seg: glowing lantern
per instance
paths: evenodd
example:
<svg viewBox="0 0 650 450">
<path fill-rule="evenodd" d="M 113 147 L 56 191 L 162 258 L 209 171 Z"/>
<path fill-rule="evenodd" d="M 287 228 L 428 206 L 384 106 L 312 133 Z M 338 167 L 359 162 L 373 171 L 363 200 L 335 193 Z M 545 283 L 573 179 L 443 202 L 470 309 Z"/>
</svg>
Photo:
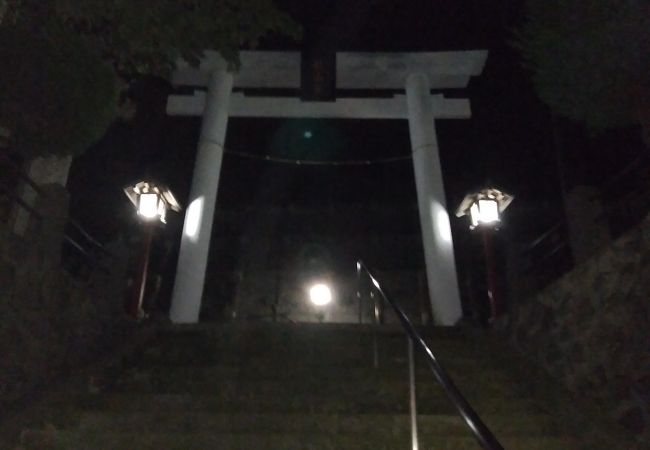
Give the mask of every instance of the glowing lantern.
<svg viewBox="0 0 650 450">
<path fill-rule="evenodd" d="M 126 187 L 124 191 L 127 196 L 136 207 L 138 215 L 147 220 L 160 220 L 162 223 L 166 223 L 166 211 L 170 209 L 178 212 L 182 209 L 169 189 L 164 186 L 145 181 L 141 181 L 134 185 Z"/>
</svg>

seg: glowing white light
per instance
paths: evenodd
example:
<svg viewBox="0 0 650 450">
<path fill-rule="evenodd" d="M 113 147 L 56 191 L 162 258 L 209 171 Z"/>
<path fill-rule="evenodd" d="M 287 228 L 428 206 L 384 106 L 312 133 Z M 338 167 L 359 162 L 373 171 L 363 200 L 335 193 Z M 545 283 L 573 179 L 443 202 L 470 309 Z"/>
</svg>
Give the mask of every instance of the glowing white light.
<svg viewBox="0 0 650 450">
<path fill-rule="evenodd" d="M 162 223 L 166 223 L 166 206 L 164 201 L 159 201 L 158 209 L 158 213 L 159 218 Z"/>
<path fill-rule="evenodd" d="M 197 242 L 200 229 L 200 223 L 202 215 L 203 203 L 203 197 L 200 197 L 191 202 L 187 210 L 185 221 L 184 230 L 185 235 L 189 237 L 192 241 Z"/>
<path fill-rule="evenodd" d="M 433 200 L 430 207 L 430 213 L 433 223 L 435 239 L 447 243 L 452 243 L 452 237 L 450 223 L 448 214 L 445 208 L 439 203 Z"/>
<path fill-rule="evenodd" d="M 373 284 L 377 289 L 381 289 L 379 284 L 377 280 L 373 277 L 372 279 L 371 277 L 371 280 Z"/>
<path fill-rule="evenodd" d="M 448 243 L 452 242 L 452 237 L 449 218 L 447 213 L 444 209 L 439 209 L 437 213 L 436 219 L 439 237 L 444 241 Z"/>
<path fill-rule="evenodd" d="M 303 135 L 305 139 L 310 139 L 313 135 L 313 133 L 309 130 L 308 130 L 304 132 Z"/>
<path fill-rule="evenodd" d="M 469 214 L 471 221 L 470 229 L 474 229 L 483 225 L 491 226 L 496 228 L 501 220 L 501 215 L 506 208 L 510 205 L 514 198 L 512 195 L 505 193 L 493 188 L 487 188 L 479 192 L 466 195 L 456 211 L 456 216 L 461 217 Z"/>
<path fill-rule="evenodd" d="M 479 225 L 479 217 L 480 216 L 478 204 L 477 203 L 473 203 L 470 208 L 471 227 L 473 228 Z"/>
<path fill-rule="evenodd" d="M 139 202 L 138 213 L 142 216 L 149 219 L 154 218 L 158 216 L 158 195 L 154 193 L 146 193 L 139 196 Z"/>
<path fill-rule="evenodd" d="M 322 306 L 326 305 L 331 302 L 332 298 L 331 292 L 328 286 L 324 284 L 320 283 L 312 286 L 309 291 L 310 299 L 313 304 L 318 306 Z"/>
<path fill-rule="evenodd" d="M 472 220 L 473 224 L 476 220 L 477 223 L 488 224 L 500 221 L 498 207 L 498 202 L 493 199 L 481 199 L 478 201 L 478 205 L 475 210 L 474 207 L 476 203 L 472 206 L 472 210 L 470 211 L 472 215 Z"/>
</svg>

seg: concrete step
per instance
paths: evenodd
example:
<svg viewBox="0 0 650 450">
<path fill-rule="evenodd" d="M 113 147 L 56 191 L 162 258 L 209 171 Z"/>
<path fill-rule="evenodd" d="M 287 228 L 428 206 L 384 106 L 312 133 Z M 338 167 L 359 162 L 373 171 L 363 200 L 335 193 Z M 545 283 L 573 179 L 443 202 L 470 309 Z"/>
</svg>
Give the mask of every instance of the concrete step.
<svg viewBox="0 0 650 450">
<path fill-rule="evenodd" d="M 229 433 L 147 433 L 59 432 L 53 439 L 59 447 L 71 450 L 122 450 L 127 449 L 154 450 L 249 450 L 253 449 L 266 450 L 339 450 L 344 449 L 367 450 L 393 450 L 406 447 L 411 444 L 407 436 L 399 435 L 389 439 L 383 438 L 377 439 L 370 435 L 364 436 L 326 433 L 262 433 L 258 434 L 246 433 L 239 434 Z M 510 450 L 545 450 L 578 449 L 576 440 L 566 437 L 531 437 L 509 436 L 502 439 L 504 447 Z M 428 438 L 424 437 L 421 443 L 421 448 L 441 450 L 476 450 L 479 446 L 473 437 L 448 437 Z"/>
<path fill-rule="evenodd" d="M 175 379 L 187 379 L 196 377 L 218 381 L 231 379 L 244 380 L 289 380 L 309 378 L 330 381 L 345 377 L 352 380 L 383 380 L 400 382 L 407 378 L 409 371 L 407 366 L 385 365 L 380 364 L 377 369 L 370 365 L 362 366 L 357 365 L 345 366 L 326 366 L 303 364 L 296 363 L 279 368 L 254 363 L 174 366 L 164 367 L 157 366 L 139 367 L 127 367 L 119 373 L 114 373 L 116 377 L 128 379 L 144 374 L 151 374 L 160 377 L 164 376 Z M 478 366 L 469 359 L 461 365 L 450 364 L 445 370 L 459 380 L 487 378 L 497 382 L 510 383 L 517 380 L 514 375 L 499 367 Z M 424 382 L 433 381 L 434 377 L 432 370 L 422 360 L 418 358 L 415 369 L 417 382 Z"/>
<path fill-rule="evenodd" d="M 261 340 L 250 343 L 221 340 L 212 341 L 208 340 L 182 339 L 153 343 L 133 355 L 127 364 L 139 366 L 154 365 L 160 366 L 234 364 L 251 364 L 285 366 L 290 364 L 348 366 L 368 366 L 372 364 L 374 352 L 372 339 L 363 338 L 356 341 L 337 342 L 333 340 L 322 343 L 315 343 L 307 341 L 272 343 Z M 456 341 L 430 343 L 430 347 L 434 354 L 442 363 L 464 365 L 470 362 L 474 364 L 491 364 L 490 352 Z M 385 365 L 403 365 L 407 363 L 407 346 L 405 336 L 387 341 L 379 340 L 378 345 L 379 362 Z"/>
<path fill-rule="evenodd" d="M 186 360 L 190 358 L 213 357 L 224 357 L 228 355 L 237 355 L 241 358 L 263 357 L 267 355 L 282 356 L 286 355 L 307 357 L 314 356 L 327 359 L 335 359 L 343 355 L 350 354 L 357 358 L 372 354 L 374 335 L 371 328 L 351 326 L 336 326 L 325 324 L 270 324 L 266 326 L 253 326 L 229 325 L 206 327 L 182 327 L 177 331 L 162 331 L 148 343 L 149 347 L 140 356 L 154 359 L 158 357 L 171 358 L 185 356 Z M 475 357 L 486 351 L 480 340 L 472 339 L 457 330 L 451 331 L 446 329 L 441 333 L 433 330 L 427 341 L 435 353 L 451 355 L 465 354 Z M 406 337 L 402 330 L 391 328 L 387 331 L 380 331 L 377 335 L 380 351 L 389 356 L 403 356 L 406 352 Z"/>
<path fill-rule="evenodd" d="M 408 370 L 404 367 L 381 367 L 377 369 L 366 367 L 319 367 L 289 366 L 284 370 L 274 370 L 233 366 L 217 366 L 191 367 L 151 368 L 135 368 L 127 370 L 111 383 L 111 387 L 123 391 L 141 390 L 145 392 L 170 392 L 185 388 L 190 392 L 207 389 L 239 385 L 243 387 L 250 383 L 282 383 L 292 387 L 298 392 L 332 386 L 349 386 L 353 389 L 362 389 L 366 386 L 371 386 L 375 389 L 382 390 L 397 386 L 406 386 L 408 382 Z M 474 390 L 481 388 L 489 395 L 496 395 L 510 391 L 515 381 L 509 374 L 495 370 L 487 370 L 477 373 L 452 367 L 447 370 L 457 385 Z M 416 385 L 419 389 L 436 390 L 439 385 L 432 371 L 427 367 L 420 365 L 416 371 Z"/>
<path fill-rule="evenodd" d="M 362 324 L 350 323 L 286 323 L 232 321 L 221 323 L 205 323 L 186 325 L 173 324 L 161 325 L 158 329 L 159 336 L 218 336 L 229 335 L 233 336 L 242 335 L 280 335 L 284 338 L 294 336 L 306 337 L 333 336 L 347 336 L 368 335 L 376 333 L 386 336 L 400 336 L 404 334 L 402 326 L 398 324 L 386 324 L 376 327 L 367 323 Z M 420 326 L 416 324 L 416 329 L 423 337 L 445 339 L 471 339 L 474 332 L 458 327 Z"/>
<path fill-rule="evenodd" d="M 182 413 L 166 410 L 149 414 L 145 413 L 118 412 L 110 413 L 102 412 L 84 413 L 77 428 L 83 432 L 92 431 L 118 431 L 124 433 L 149 432 L 180 433 L 223 432 L 232 433 L 259 432 L 274 433 L 321 433 L 354 434 L 386 438 L 410 434 L 410 416 L 406 414 L 393 415 L 387 414 L 361 414 L 357 415 L 335 414 L 239 414 L 217 413 Z M 512 435 L 523 436 L 541 435 L 554 436 L 566 435 L 568 430 L 547 414 L 534 414 L 518 416 L 504 414 L 482 417 L 489 428 L 498 436 Z M 471 436 L 470 430 L 458 414 L 453 415 L 418 415 L 419 435 L 431 437 L 440 436 L 451 436 L 466 437 Z"/>
<path fill-rule="evenodd" d="M 290 396 L 279 396 L 277 392 L 265 392 L 258 390 L 247 393 L 243 392 L 197 395 L 176 393 L 172 394 L 120 393 L 90 394 L 63 397 L 57 402 L 52 402 L 50 408 L 55 415 L 57 410 L 66 408 L 70 410 L 69 405 L 74 405 L 75 409 L 85 411 L 105 411 L 110 412 L 127 411 L 154 412 L 168 409 L 186 412 L 274 413 L 287 413 L 370 414 L 399 414 L 408 412 L 408 398 L 405 394 L 399 398 L 395 395 L 371 395 L 348 398 L 326 395 L 315 392 L 308 395 Z M 479 414 L 531 414 L 548 412 L 536 406 L 530 399 L 513 397 L 507 398 L 467 397 Z M 423 414 L 455 414 L 456 410 L 449 400 L 440 395 L 421 400 L 418 404 L 418 411 Z"/>
<path fill-rule="evenodd" d="M 321 378 L 271 379 L 228 379 L 216 380 L 200 374 L 192 378 L 170 378 L 167 374 L 161 373 L 157 374 L 145 373 L 131 379 L 119 382 L 111 388 L 111 392 L 128 393 L 145 393 L 209 395 L 226 401 L 243 397 L 294 400 L 297 396 L 312 399 L 330 398 L 352 403 L 369 403 L 368 397 L 372 397 L 374 402 L 389 403 L 400 403 L 408 398 L 408 384 L 406 379 L 396 381 L 376 379 L 349 379 L 342 376 L 328 380 Z M 470 399 L 517 399 L 519 395 L 507 385 L 492 383 L 488 380 L 477 382 L 470 379 L 457 384 L 465 396 Z M 445 391 L 432 379 L 430 382 L 415 385 L 418 399 L 424 402 L 439 398 L 446 398 Z"/>
<path fill-rule="evenodd" d="M 150 349 L 134 356 L 124 363 L 125 367 L 160 369 L 185 367 L 238 366 L 250 371 L 258 372 L 283 370 L 291 367 L 303 367 L 312 370 L 321 370 L 329 368 L 372 368 L 374 363 L 372 349 L 364 351 L 327 352 L 306 354 L 298 352 L 286 353 L 269 353 L 256 355 L 212 352 L 200 354 L 191 350 L 186 352 L 183 348 L 171 349 Z M 499 367 L 489 357 L 483 356 L 462 355 L 455 353 L 446 354 L 441 352 L 436 355 L 439 362 L 446 368 L 455 368 L 463 372 L 476 369 L 488 370 Z M 408 360 L 405 350 L 402 354 L 388 355 L 380 349 L 379 356 L 379 366 L 383 368 L 390 368 L 407 370 Z M 416 364 L 422 368 L 426 367 L 426 362 L 419 354 L 416 359 Z"/>
<path fill-rule="evenodd" d="M 337 328 L 327 331 L 331 328 L 324 324 L 322 328 L 303 329 L 298 326 L 288 325 L 273 327 L 242 328 L 225 326 L 212 328 L 210 332 L 188 330 L 183 332 L 171 333 L 161 331 L 150 341 L 163 343 L 180 341 L 185 342 L 226 342 L 231 345 L 238 345 L 250 347 L 257 347 L 261 344 L 269 347 L 280 346 L 306 345 L 317 346 L 336 346 L 369 342 L 376 338 L 381 342 L 402 342 L 406 335 L 402 330 L 383 331 L 380 327 L 376 330 L 361 329 L 357 331 L 351 328 L 341 332 Z M 463 343 L 471 348 L 480 348 L 483 343 L 459 331 L 452 334 L 446 333 L 442 335 L 431 333 L 423 335 L 426 342 L 433 344 L 438 343 L 442 345 L 456 343 Z"/>
</svg>

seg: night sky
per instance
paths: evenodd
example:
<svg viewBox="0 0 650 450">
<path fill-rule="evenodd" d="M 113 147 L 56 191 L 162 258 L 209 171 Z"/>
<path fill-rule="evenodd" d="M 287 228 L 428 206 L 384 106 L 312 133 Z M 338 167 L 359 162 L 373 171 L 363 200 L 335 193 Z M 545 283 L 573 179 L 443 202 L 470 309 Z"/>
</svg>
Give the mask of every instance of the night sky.
<svg viewBox="0 0 650 450">
<path fill-rule="evenodd" d="M 305 42 L 299 43 L 272 36 L 262 42 L 259 48 L 300 50 L 306 47 L 343 51 L 425 51 L 471 49 L 489 49 L 489 55 L 483 75 L 472 80 L 467 90 L 445 90 L 447 96 L 469 97 L 474 115 L 470 120 L 438 120 L 437 125 L 448 205 L 451 214 L 465 194 L 489 184 L 515 195 L 516 199 L 505 218 L 510 240 L 527 242 L 560 219 L 562 211 L 556 154 L 558 142 L 552 130 L 550 113 L 534 94 L 529 76 L 512 44 L 514 28 L 523 20 L 522 1 L 411 1 L 381 0 L 361 2 L 285 0 L 277 3 L 305 26 Z M 166 96 L 174 91 L 163 79 L 144 79 L 135 84 L 131 94 L 139 109 L 132 123 L 115 123 L 104 139 L 75 162 L 68 183 L 72 194 L 71 213 L 102 239 L 109 240 L 124 230 L 134 214 L 120 192 L 123 185 L 147 174 L 167 182 L 184 205 L 189 191 L 200 118 L 167 117 L 164 111 Z M 416 203 L 411 160 L 365 166 L 297 166 L 254 160 L 226 153 L 221 175 L 218 209 L 230 210 L 264 204 L 316 207 L 337 204 L 369 204 L 392 208 Z M 229 119 L 226 146 L 228 150 L 293 159 L 341 160 L 372 159 L 410 155 L 407 121 Z M 578 125 L 559 120 L 558 129 L 563 133 L 560 152 L 567 165 L 567 184 L 601 182 L 633 158 L 641 144 L 633 129 L 592 137 Z M 466 240 L 468 232 L 464 221 L 451 216 L 455 242 Z M 181 217 L 172 218 L 165 234 L 180 237 Z M 92 183 L 95 188 L 84 193 L 76 187 Z M 615 158 L 611 147 L 620 148 Z"/>
</svg>

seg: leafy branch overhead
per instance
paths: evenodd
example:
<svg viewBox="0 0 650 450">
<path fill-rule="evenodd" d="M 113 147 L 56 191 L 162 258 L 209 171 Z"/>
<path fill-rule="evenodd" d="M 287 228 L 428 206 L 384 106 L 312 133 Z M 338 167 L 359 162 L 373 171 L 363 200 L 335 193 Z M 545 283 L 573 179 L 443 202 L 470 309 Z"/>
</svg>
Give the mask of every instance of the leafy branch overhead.
<svg viewBox="0 0 650 450">
<path fill-rule="evenodd" d="M 180 56 L 196 64 L 205 48 L 218 50 L 235 66 L 238 61 L 238 49 L 255 47 L 259 39 L 268 33 L 278 33 L 295 37 L 300 37 L 300 27 L 268 0 L 0 0 L 0 59 L 3 69 L 0 73 L 0 126 L 10 131 L 17 150 L 29 157 L 45 154 L 62 154 L 79 153 L 100 138 L 117 114 L 119 94 L 129 81 L 141 75 L 167 76 Z"/>
<path fill-rule="evenodd" d="M 10 131 L 14 148 L 28 158 L 46 154 L 79 154 L 103 135 L 106 129 L 116 116 L 118 96 L 116 75 L 111 66 L 99 57 L 99 53 L 84 39 L 66 29 L 50 27 L 47 39 L 23 26 L 0 27 L 0 60 L 3 68 L 0 72 L 0 125 Z"/>
<path fill-rule="evenodd" d="M 166 75 L 179 55 L 190 61 L 197 62 L 202 50 L 208 48 L 216 50 L 232 63 L 236 63 L 238 50 L 243 47 L 255 47 L 259 39 L 268 33 L 281 33 L 296 38 L 300 37 L 300 28 L 289 16 L 277 9 L 271 0 L 58 0 L 54 0 L 55 14 L 81 33 L 95 40 L 105 56 L 112 60 L 120 73 L 143 73 Z"/>
<path fill-rule="evenodd" d="M 650 95 L 650 6 L 646 0 L 527 0 L 527 21 L 518 31 L 516 43 L 533 75 L 534 86 L 540 97 L 554 112 L 571 119 L 582 122 L 594 129 L 600 129 L 638 123 L 646 126 Z"/>
</svg>

